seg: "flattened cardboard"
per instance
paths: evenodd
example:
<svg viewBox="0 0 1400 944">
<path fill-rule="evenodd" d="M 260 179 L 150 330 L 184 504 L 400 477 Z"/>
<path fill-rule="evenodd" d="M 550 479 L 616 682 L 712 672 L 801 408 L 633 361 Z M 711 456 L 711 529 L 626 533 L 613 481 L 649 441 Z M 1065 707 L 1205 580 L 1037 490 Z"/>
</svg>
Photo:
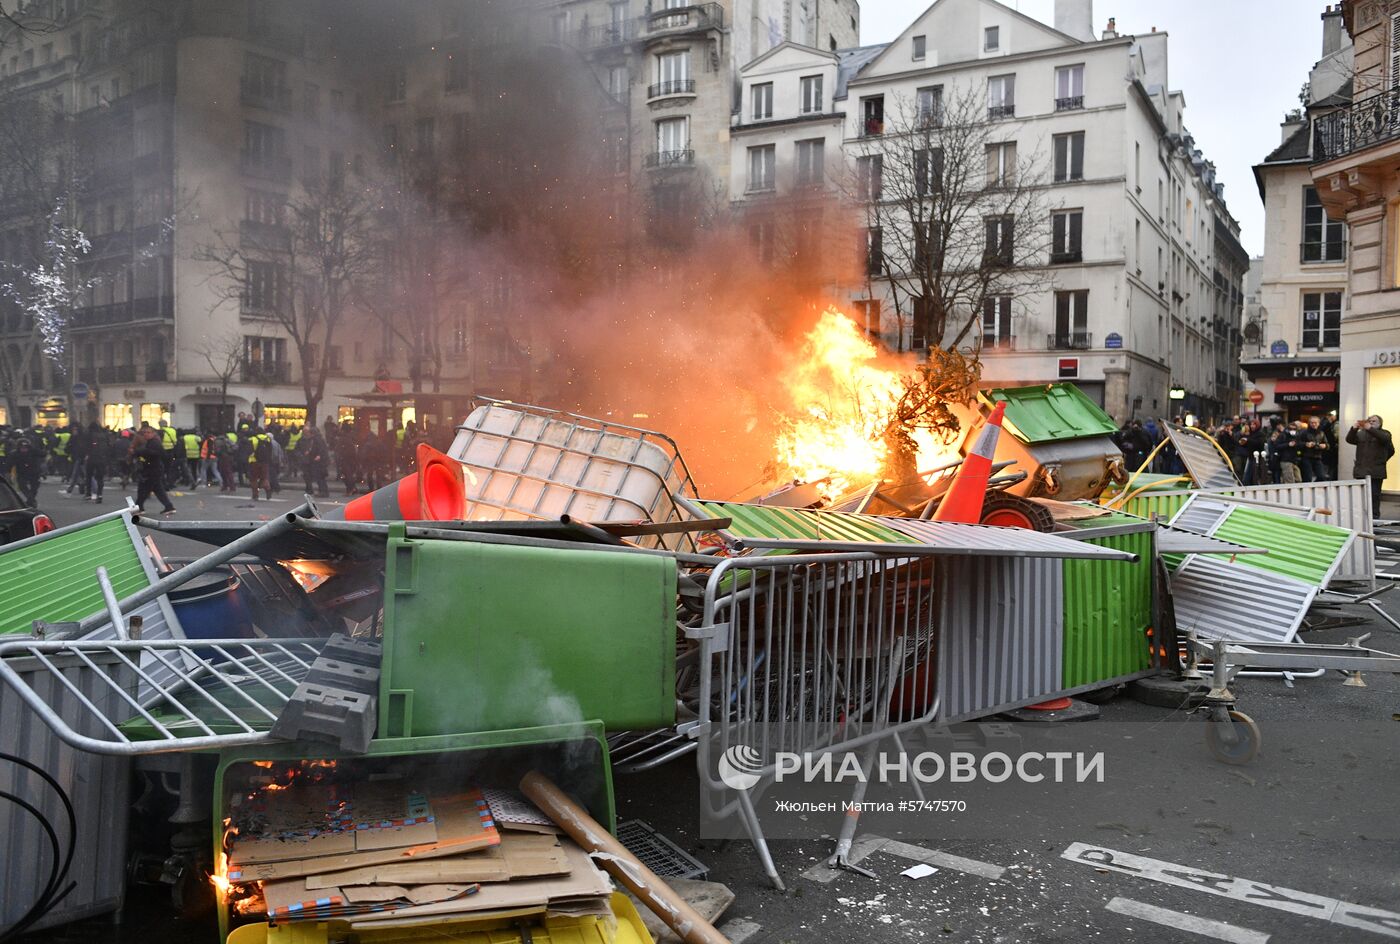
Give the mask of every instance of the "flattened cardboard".
<svg viewBox="0 0 1400 944">
<path fill-rule="evenodd" d="M 499 846 L 463 855 L 422 860 L 392 862 L 353 870 L 312 875 L 307 880 L 307 887 L 313 890 L 327 888 L 377 884 L 404 885 L 441 882 L 452 883 L 485 883 L 564 874 L 569 870 L 568 860 L 555 836 L 503 833 Z"/>
<path fill-rule="evenodd" d="M 236 857 L 237 845 L 230 855 L 229 879 L 238 883 L 259 880 L 269 882 L 314 875 L 322 875 L 382 864 L 457 855 L 498 845 L 500 837 L 494 826 L 481 817 L 478 805 L 479 793 L 473 791 L 453 797 L 434 800 L 437 834 L 437 842 L 417 846 L 381 849 L 333 855 L 307 856 L 279 861 L 247 863 Z"/>
<path fill-rule="evenodd" d="M 353 923 L 352 928 L 367 928 L 379 926 L 378 922 L 388 917 L 409 918 L 447 914 L 475 914 L 482 911 L 505 910 L 535 905 L 609 896 L 612 890 L 611 881 L 576 844 L 567 841 L 562 846 L 571 871 L 566 875 L 483 885 L 479 891 L 465 899 L 415 906 L 384 915 L 369 915 Z"/>
</svg>

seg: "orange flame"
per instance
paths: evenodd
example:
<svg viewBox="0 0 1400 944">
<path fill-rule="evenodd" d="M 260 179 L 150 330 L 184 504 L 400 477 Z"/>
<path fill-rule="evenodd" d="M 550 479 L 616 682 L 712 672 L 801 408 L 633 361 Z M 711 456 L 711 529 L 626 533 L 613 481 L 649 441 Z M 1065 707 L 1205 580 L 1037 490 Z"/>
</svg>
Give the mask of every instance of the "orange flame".
<svg viewBox="0 0 1400 944">
<path fill-rule="evenodd" d="M 913 366 L 882 352 L 852 320 L 834 308 L 827 309 L 806 336 L 798 362 L 782 380 L 791 399 L 792 411 L 780 420 L 776 446 L 776 459 L 785 476 L 807 482 L 823 482 L 819 490 L 827 498 L 838 496 L 879 476 L 887 458 L 889 448 L 883 437 L 906 390 L 906 381 L 913 378 Z M 957 450 L 923 429 L 911 432 L 919 450 L 920 468 L 927 468 L 940 459 L 954 457 Z"/>
</svg>

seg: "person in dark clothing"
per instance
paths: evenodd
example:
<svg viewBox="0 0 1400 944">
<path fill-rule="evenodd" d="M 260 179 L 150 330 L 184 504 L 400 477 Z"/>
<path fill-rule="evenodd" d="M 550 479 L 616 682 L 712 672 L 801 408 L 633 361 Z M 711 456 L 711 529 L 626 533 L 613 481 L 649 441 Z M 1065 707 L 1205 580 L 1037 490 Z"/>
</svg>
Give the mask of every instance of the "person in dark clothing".
<svg viewBox="0 0 1400 944">
<path fill-rule="evenodd" d="M 164 484 L 164 477 L 166 469 L 166 452 L 155 430 L 147 426 L 142 429 L 140 434 L 133 444 L 133 458 L 137 483 L 136 505 L 144 511 L 145 503 L 152 495 L 162 503 L 164 515 L 173 514 L 176 509 L 169 499 Z"/>
<path fill-rule="evenodd" d="M 327 478 L 329 451 L 321 434 L 314 424 L 309 424 L 298 441 L 297 453 L 303 475 L 306 492 L 311 495 L 314 486 L 317 497 L 329 497 Z"/>
<path fill-rule="evenodd" d="M 1371 482 L 1371 499 L 1373 518 L 1379 518 L 1381 509 L 1381 488 L 1386 475 L 1386 466 L 1395 452 L 1391 433 L 1383 428 L 1381 416 L 1373 415 L 1362 421 L 1357 421 L 1345 436 L 1346 442 L 1356 447 L 1352 476 L 1359 479 L 1369 477 Z"/>
<path fill-rule="evenodd" d="M 24 498 L 25 504 L 30 507 L 37 507 L 37 497 L 42 469 L 42 455 L 29 438 L 25 437 L 19 440 L 12 458 L 18 487 Z"/>
<path fill-rule="evenodd" d="M 336 464 L 343 482 L 347 496 L 355 493 L 360 478 L 358 437 L 357 432 L 347 421 L 342 426 L 337 436 Z"/>
<path fill-rule="evenodd" d="M 1309 438 L 1303 457 L 1305 480 L 1312 482 L 1328 480 L 1328 468 L 1327 455 L 1332 445 L 1323 428 L 1320 416 L 1314 415 L 1307 418 Z"/>
<path fill-rule="evenodd" d="M 93 420 L 83 435 L 87 467 L 89 497 L 92 502 L 101 503 L 110 454 L 109 446 L 110 440 L 108 432 Z"/>
</svg>

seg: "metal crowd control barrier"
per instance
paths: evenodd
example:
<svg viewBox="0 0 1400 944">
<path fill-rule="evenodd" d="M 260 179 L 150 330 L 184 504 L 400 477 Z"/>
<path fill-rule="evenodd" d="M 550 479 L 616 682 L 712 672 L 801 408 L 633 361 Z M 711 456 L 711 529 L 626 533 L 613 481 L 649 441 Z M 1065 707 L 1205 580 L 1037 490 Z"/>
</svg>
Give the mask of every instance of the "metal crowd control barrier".
<svg viewBox="0 0 1400 944">
<path fill-rule="evenodd" d="M 757 779 L 774 774 L 778 752 L 829 753 L 870 745 L 935 719 L 940 707 L 936 692 L 937 614 L 934 597 L 933 562 L 931 557 L 865 553 L 735 557 L 718 562 L 707 581 L 702 625 L 687 632 L 700 643 L 700 686 L 697 760 L 706 814 L 719 819 L 739 816 L 773 885 L 782 888 L 749 792 L 726 783 L 721 762 Z M 849 816 L 837 853 L 849 844 L 855 821 Z"/>
<path fill-rule="evenodd" d="M 133 755 L 222 748 L 274 741 L 268 731 L 309 669 L 325 639 L 278 640 L 264 639 L 113 641 L 36 641 L 31 639 L 0 643 L 0 679 L 67 745 L 96 754 Z M 63 695 L 71 709 L 65 717 L 51 707 L 56 695 Z"/>
</svg>

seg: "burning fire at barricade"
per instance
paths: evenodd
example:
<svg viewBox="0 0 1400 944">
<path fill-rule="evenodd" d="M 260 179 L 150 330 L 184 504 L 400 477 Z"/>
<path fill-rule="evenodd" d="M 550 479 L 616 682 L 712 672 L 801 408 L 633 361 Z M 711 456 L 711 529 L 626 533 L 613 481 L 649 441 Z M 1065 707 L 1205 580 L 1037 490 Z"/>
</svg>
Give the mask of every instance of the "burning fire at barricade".
<svg viewBox="0 0 1400 944">
<path fill-rule="evenodd" d="M 821 497 L 831 500 L 880 478 L 895 485 L 914 484 L 921 473 L 957 459 L 956 439 L 962 426 L 953 408 L 972 402 L 981 368 L 975 359 L 955 351 L 930 350 L 928 361 L 882 352 L 861 328 L 835 308 L 826 309 L 804 339 L 798 360 L 781 380 L 791 403 L 779 418 L 774 457 L 781 477 L 816 484 Z"/>
</svg>

